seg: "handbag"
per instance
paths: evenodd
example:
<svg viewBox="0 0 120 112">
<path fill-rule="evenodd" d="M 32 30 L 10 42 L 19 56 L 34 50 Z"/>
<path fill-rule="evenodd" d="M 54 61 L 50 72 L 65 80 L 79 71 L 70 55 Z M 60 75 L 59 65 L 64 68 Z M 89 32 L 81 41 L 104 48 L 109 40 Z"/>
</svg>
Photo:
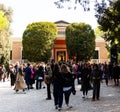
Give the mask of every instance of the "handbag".
<svg viewBox="0 0 120 112">
<path fill-rule="evenodd" d="M 74 95 L 76 95 L 76 90 L 74 88 L 72 91 L 73 96 Z"/>
</svg>

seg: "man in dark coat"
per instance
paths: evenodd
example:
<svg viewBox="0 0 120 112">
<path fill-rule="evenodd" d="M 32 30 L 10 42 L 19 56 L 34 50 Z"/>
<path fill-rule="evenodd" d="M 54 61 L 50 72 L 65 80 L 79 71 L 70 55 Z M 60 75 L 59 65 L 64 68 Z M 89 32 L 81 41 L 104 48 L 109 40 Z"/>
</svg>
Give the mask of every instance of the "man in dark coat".
<svg viewBox="0 0 120 112">
<path fill-rule="evenodd" d="M 117 63 L 114 63 L 113 70 L 112 70 L 114 82 L 115 84 L 115 86 L 119 86 L 119 80 L 120 72 L 120 68 Z"/>
<path fill-rule="evenodd" d="M 98 101 L 99 100 L 100 94 L 100 83 L 102 78 L 102 74 L 97 64 L 94 64 L 93 67 L 92 74 L 93 88 L 93 94 L 92 101 L 95 101 L 95 97 Z"/>
<path fill-rule="evenodd" d="M 25 80 L 27 87 L 28 91 L 30 88 L 30 79 L 31 73 L 30 64 L 28 63 L 26 68 L 24 69 L 25 75 Z"/>
</svg>

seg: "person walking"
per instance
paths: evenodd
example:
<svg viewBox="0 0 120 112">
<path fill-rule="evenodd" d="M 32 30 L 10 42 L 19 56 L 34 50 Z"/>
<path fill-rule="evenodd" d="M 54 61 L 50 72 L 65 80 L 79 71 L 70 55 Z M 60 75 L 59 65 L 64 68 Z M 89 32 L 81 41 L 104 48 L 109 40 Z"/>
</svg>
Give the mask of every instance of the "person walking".
<svg viewBox="0 0 120 112">
<path fill-rule="evenodd" d="M 4 73 L 2 69 L 2 66 L 0 66 L 0 81 L 3 79 L 4 75 Z"/>
<path fill-rule="evenodd" d="M 48 63 L 45 68 L 46 68 L 45 72 L 46 70 L 45 75 L 45 82 L 47 86 L 47 96 L 46 100 L 51 100 L 51 91 L 52 77 L 52 72 L 50 64 Z"/>
<path fill-rule="evenodd" d="M 55 109 L 58 109 L 59 112 L 62 108 L 63 100 L 63 82 L 62 77 L 60 71 L 60 67 L 58 63 L 56 63 L 54 64 L 53 73 L 53 91 L 54 101 Z"/>
<path fill-rule="evenodd" d="M 92 74 L 93 88 L 93 94 L 92 101 L 95 101 L 95 99 L 99 100 L 100 94 L 100 83 L 102 79 L 102 74 L 97 64 L 94 64 L 93 67 Z"/>
<path fill-rule="evenodd" d="M 120 70 L 120 66 L 119 68 L 118 63 L 114 63 L 112 73 L 113 73 L 113 77 L 115 85 L 115 86 L 119 86 L 119 82 Z"/>
<path fill-rule="evenodd" d="M 66 64 L 62 64 L 61 67 L 61 72 L 62 78 L 63 82 L 62 80 L 63 84 L 63 93 L 65 97 L 65 101 L 67 108 L 72 108 L 71 104 L 70 106 L 69 103 L 70 95 L 71 95 L 74 85 L 74 77 L 72 73 L 68 72 L 67 65 Z"/>
<path fill-rule="evenodd" d="M 6 74 L 6 69 L 4 65 L 4 64 L 0 67 L 2 67 L 3 75 L 3 82 L 5 82 Z"/>
<path fill-rule="evenodd" d="M 90 78 L 90 73 L 88 68 L 88 64 L 87 63 L 83 64 L 83 65 L 81 73 L 82 74 L 81 77 L 82 84 L 81 87 L 81 91 L 83 91 L 83 97 L 81 98 L 83 98 L 87 97 L 88 91 L 89 90 L 91 89 Z"/>
<path fill-rule="evenodd" d="M 26 83 L 25 85 L 24 74 L 21 66 L 18 70 L 17 74 L 16 79 L 14 90 L 16 91 L 16 94 L 19 90 L 23 90 L 24 94 L 25 93 Z"/>
<path fill-rule="evenodd" d="M 34 88 L 33 85 L 35 82 L 35 78 L 34 80 L 35 74 L 34 70 L 33 65 L 30 65 L 31 72 L 30 81 L 30 89 L 33 89 Z"/>
<path fill-rule="evenodd" d="M 36 88 L 37 90 L 42 88 L 42 83 L 44 80 L 44 69 L 42 65 L 39 65 L 36 70 L 35 75 L 36 79 L 35 77 L 36 81 Z"/>
<path fill-rule="evenodd" d="M 108 82 L 109 78 L 110 74 L 109 76 L 110 73 L 109 72 L 108 66 L 109 65 L 105 64 L 103 70 L 103 75 L 104 73 L 103 77 L 104 75 L 104 81 L 105 79 L 106 86 L 108 86 Z"/>
<path fill-rule="evenodd" d="M 15 78 L 16 78 L 17 74 L 18 71 L 20 67 L 20 62 L 19 64 L 18 60 L 14 66 L 15 72 Z M 16 79 L 15 79 L 15 80 L 16 80 Z"/>
<path fill-rule="evenodd" d="M 12 63 L 9 67 L 10 80 L 11 86 L 12 88 L 14 86 L 16 79 L 15 69 L 13 64 Z"/>
<path fill-rule="evenodd" d="M 31 73 L 30 63 L 28 63 L 26 68 L 25 68 L 23 72 L 25 73 L 25 81 L 27 85 L 27 88 L 29 91 L 30 87 L 30 79 L 32 72 Z"/>
</svg>

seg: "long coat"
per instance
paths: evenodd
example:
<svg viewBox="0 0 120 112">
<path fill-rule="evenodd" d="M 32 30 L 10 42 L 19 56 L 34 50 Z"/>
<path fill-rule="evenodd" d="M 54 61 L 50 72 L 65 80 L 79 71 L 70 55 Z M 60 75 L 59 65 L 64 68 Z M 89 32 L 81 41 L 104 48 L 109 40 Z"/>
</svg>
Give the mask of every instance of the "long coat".
<svg viewBox="0 0 120 112">
<path fill-rule="evenodd" d="M 25 89 L 26 88 L 26 84 L 24 78 L 24 76 L 20 74 L 19 73 L 18 71 L 16 79 L 14 91 L 15 90 Z"/>
<path fill-rule="evenodd" d="M 81 77 L 82 83 L 80 91 L 81 89 L 81 91 L 86 90 L 91 90 L 92 88 L 91 84 L 90 83 L 90 73 L 88 68 L 83 68 L 81 72 Z"/>
<path fill-rule="evenodd" d="M 30 84 L 30 79 L 31 75 L 32 71 L 31 73 L 31 69 L 28 65 L 24 70 L 25 74 L 25 81 L 28 87 Z"/>
</svg>

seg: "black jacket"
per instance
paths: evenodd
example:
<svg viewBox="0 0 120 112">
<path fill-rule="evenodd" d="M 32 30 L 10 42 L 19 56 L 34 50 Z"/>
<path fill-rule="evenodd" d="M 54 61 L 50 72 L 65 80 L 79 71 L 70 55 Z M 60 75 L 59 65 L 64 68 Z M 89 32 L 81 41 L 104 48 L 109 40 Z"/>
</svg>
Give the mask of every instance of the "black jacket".
<svg viewBox="0 0 120 112">
<path fill-rule="evenodd" d="M 73 73 L 72 75 L 69 71 L 68 73 L 61 73 L 62 77 L 63 87 L 68 87 L 73 86 L 74 82 L 74 78 Z"/>
</svg>

